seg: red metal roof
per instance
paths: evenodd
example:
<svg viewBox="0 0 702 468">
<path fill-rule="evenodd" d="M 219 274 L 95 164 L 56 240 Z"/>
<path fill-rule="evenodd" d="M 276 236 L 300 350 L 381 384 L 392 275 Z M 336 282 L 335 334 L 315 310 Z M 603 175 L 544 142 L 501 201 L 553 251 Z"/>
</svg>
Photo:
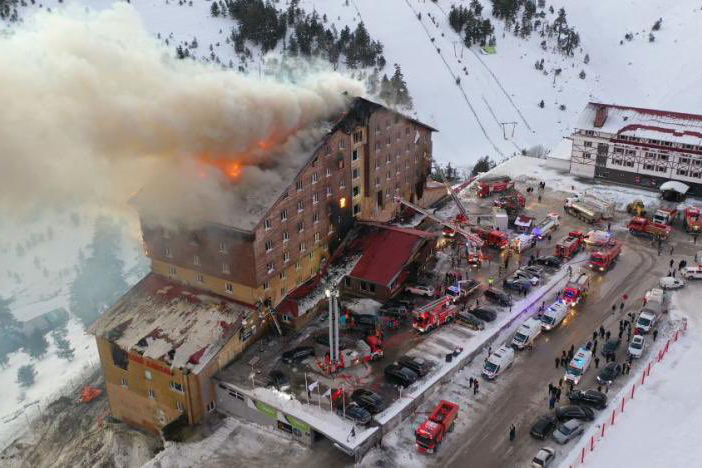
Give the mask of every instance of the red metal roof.
<svg viewBox="0 0 702 468">
<path fill-rule="evenodd" d="M 598 106 L 604 106 L 610 108 L 635 111 L 640 113 L 649 115 L 670 117 L 678 119 L 691 120 L 702 120 L 702 115 L 678 112 L 635 107 L 591 102 L 589 103 Z"/>
<path fill-rule="evenodd" d="M 362 248 L 363 252 L 362 257 L 348 276 L 388 287 L 392 281 L 402 270 L 427 237 L 425 232 L 394 227 L 389 228 L 383 227 L 372 232 L 362 239 L 363 244 Z"/>
</svg>

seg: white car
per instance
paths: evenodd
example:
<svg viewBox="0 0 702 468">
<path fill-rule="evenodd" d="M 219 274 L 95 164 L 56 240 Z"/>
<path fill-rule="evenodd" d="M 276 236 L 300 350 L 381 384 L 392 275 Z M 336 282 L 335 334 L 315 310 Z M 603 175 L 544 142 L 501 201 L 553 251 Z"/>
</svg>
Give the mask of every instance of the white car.
<svg viewBox="0 0 702 468">
<path fill-rule="evenodd" d="M 539 468 L 545 468 L 550 466 L 553 461 L 555 457 L 555 449 L 548 447 L 542 447 L 533 459 L 532 462 L 532 467 Z"/>
<path fill-rule="evenodd" d="M 642 354 L 645 347 L 645 338 L 641 335 L 634 335 L 631 340 L 628 350 L 629 355 L 635 358 L 640 358 Z"/>
<path fill-rule="evenodd" d="M 693 279 L 702 279 L 702 265 L 694 265 L 696 266 L 691 266 L 683 268 L 682 273 L 682 277 L 688 280 Z"/>
<path fill-rule="evenodd" d="M 668 276 L 669 277 L 664 277 L 660 279 L 659 283 L 660 287 L 664 290 L 681 289 L 685 284 L 683 280 Z"/>
<path fill-rule="evenodd" d="M 540 278 L 535 274 L 528 271 L 523 270 L 519 269 L 512 275 L 517 278 L 522 278 L 528 280 L 532 286 L 535 286 L 539 284 Z"/>
<path fill-rule="evenodd" d="M 418 284 L 419 285 L 409 286 L 406 289 L 406 291 L 416 295 L 431 297 L 433 296 L 435 291 L 434 287 L 426 285 Z"/>
</svg>

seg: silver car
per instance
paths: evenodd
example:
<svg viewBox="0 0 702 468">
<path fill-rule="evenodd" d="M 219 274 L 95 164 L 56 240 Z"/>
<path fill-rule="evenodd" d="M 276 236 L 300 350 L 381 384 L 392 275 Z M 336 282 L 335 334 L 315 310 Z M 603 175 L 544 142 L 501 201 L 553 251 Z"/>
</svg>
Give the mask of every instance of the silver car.
<svg viewBox="0 0 702 468">
<path fill-rule="evenodd" d="M 537 468 L 545 468 L 550 466 L 553 461 L 555 457 L 555 449 L 548 447 L 542 447 L 536 455 L 532 460 L 532 467 Z"/>
<path fill-rule="evenodd" d="M 563 424 L 559 425 L 557 429 L 554 432 L 552 436 L 555 441 L 560 444 L 565 444 L 574 438 L 583 433 L 584 429 L 583 423 L 576 419 L 571 419 Z"/>
</svg>

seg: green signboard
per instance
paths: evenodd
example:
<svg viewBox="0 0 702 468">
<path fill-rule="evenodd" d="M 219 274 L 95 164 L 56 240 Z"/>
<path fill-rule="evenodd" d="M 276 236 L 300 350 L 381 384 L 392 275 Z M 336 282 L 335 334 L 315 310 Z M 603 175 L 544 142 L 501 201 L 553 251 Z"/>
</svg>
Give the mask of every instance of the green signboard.
<svg viewBox="0 0 702 468">
<path fill-rule="evenodd" d="M 285 415 L 285 418 L 292 427 L 297 429 L 304 433 L 309 433 L 310 431 L 310 426 L 306 423 L 297 419 L 292 416 L 288 415 Z"/>
<path fill-rule="evenodd" d="M 256 401 L 255 404 L 258 411 L 275 420 L 277 420 L 277 409 L 271 406 L 259 401 Z"/>
</svg>

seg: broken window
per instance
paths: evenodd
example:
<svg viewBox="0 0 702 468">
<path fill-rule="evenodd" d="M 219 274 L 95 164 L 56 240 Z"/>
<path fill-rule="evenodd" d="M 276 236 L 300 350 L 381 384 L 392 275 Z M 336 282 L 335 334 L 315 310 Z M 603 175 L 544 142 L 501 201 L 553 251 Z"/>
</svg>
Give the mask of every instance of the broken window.
<svg viewBox="0 0 702 468">
<path fill-rule="evenodd" d="M 120 368 L 124 370 L 128 370 L 128 353 L 120 348 L 114 345 L 112 345 L 111 351 L 113 363 L 115 366 Z"/>
</svg>

